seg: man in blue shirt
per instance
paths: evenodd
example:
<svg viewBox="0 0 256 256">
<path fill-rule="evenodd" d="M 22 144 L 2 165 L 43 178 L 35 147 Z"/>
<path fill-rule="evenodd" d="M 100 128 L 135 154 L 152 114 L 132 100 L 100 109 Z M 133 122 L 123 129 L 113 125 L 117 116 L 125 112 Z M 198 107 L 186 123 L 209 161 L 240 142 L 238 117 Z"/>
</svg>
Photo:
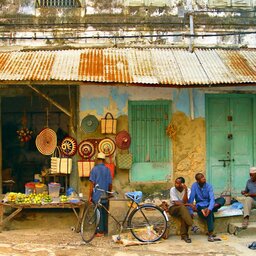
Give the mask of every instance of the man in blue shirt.
<svg viewBox="0 0 256 256">
<path fill-rule="evenodd" d="M 247 181 L 246 186 L 244 191 L 241 191 L 241 194 L 245 196 L 244 207 L 244 219 L 242 225 L 243 228 L 247 228 L 249 223 L 249 218 L 251 211 L 252 208 L 256 208 L 256 167 L 251 167 L 250 170 L 250 179 Z"/>
<path fill-rule="evenodd" d="M 205 176 L 201 173 L 197 173 L 195 176 L 196 182 L 192 184 L 190 197 L 189 198 L 188 203 L 191 204 L 195 201 L 197 203 L 191 207 L 194 209 L 192 210 L 197 211 L 199 217 L 205 219 L 207 223 L 208 233 L 208 241 L 211 242 L 218 241 L 221 239 L 215 237 L 213 233 L 214 229 L 214 212 L 215 212 L 225 203 L 225 199 L 224 198 L 220 198 L 215 200 L 212 185 L 206 182 L 206 180 Z"/>
<path fill-rule="evenodd" d="M 104 163 L 105 159 L 105 154 L 101 152 L 97 154 L 97 165 L 91 170 L 89 179 L 90 183 L 89 198 L 89 202 L 97 203 L 100 197 L 102 192 L 94 188 L 96 185 L 101 189 L 108 191 L 112 191 L 112 179 L 111 172 L 108 167 L 106 167 Z M 97 227 L 97 231 L 96 236 L 99 237 L 103 236 L 108 233 L 108 216 L 107 212 L 103 209 L 100 209 L 101 212 L 101 216 L 99 226 Z M 108 210 L 109 204 L 107 198 L 106 200 L 102 199 L 101 202 Z"/>
</svg>

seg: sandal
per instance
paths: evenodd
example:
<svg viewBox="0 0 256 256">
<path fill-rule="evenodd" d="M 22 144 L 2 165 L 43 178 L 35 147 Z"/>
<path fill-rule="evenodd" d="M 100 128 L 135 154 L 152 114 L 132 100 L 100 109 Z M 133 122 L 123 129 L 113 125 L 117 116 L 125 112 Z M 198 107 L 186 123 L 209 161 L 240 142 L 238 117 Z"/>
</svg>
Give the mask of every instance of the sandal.
<svg viewBox="0 0 256 256">
<path fill-rule="evenodd" d="M 192 225 L 191 231 L 196 234 L 197 233 L 201 232 L 200 231 L 200 228 L 198 226 L 194 225 L 193 227 Z"/>
<path fill-rule="evenodd" d="M 183 240 L 187 243 L 191 243 L 192 242 L 191 237 L 190 239 L 187 235 L 186 237 L 182 237 L 181 240 Z"/>
<path fill-rule="evenodd" d="M 245 218 L 244 219 L 242 223 L 242 228 L 245 229 L 247 228 L 249 223 L 249 219 Z"/>
<path fill-rule="evenodd" d="M 208 236 L 208 241 L 210 242 L 214 242 L 215 240 L 215 238 L 211 235 Z"/>
<path fill-rule="evenodd" d="M 96 232 L 95 237 L 104 237 L 104 233 L 97 233 Z"/>
<path fill-rule="evenodd" d="M 216 234 L 212 233 L 210 234 L 208 231 L 206 234 L 207 236 L 211 236 L 215 238 L 216 236 Z"/>
</svg>

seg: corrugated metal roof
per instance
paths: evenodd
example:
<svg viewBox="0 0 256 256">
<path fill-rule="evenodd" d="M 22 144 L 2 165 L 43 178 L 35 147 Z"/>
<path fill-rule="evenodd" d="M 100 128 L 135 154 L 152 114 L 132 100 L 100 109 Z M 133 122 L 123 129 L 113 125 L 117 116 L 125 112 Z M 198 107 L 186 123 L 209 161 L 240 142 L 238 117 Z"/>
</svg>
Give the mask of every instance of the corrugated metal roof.
<svg viewBox="0 0 256 256">
<path fill-rule="evenodd" d="M 101 49 L 95 48 L 88 48 L 76 50 L 42 51 L 36 51 L 22 52 L 18 51 L 8 52 L 0 52 L 0 81 L 65 81 L 102 82 L 106 83 L 111 82 L 125 83 L 150 84 L 170 86 L 203 85 L 233 84 L 250 83 L 256 83 L 256 50 L 228 50 L 206 49 L 197 49 L 192 53 L 184 49 L 174 49 L 152 48 L 148 49 L 132 48 L 105 48 Z"/>
</svg>

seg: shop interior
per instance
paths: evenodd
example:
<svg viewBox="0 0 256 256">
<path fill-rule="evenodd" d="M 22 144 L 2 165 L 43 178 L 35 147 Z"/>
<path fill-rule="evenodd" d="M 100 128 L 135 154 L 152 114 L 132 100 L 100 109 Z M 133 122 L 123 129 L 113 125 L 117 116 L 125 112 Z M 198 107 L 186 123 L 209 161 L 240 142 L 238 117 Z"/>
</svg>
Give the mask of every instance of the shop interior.
<svg viewBox="0 0 256 256">
<path fill-rule="evenodd" d="M 50 128 L 56 132 L 58 145 L 69 134 L 70 126 L 69 116 L 52 103 L 56 102 L 69 111 L 71 107 L 71 96 L 76 92 L 75 89 L 71 89 L 64 86 L 58 86 L 58 88 L 51 89 L 43 88 L 43 94 L 48 96 L 52 101 L 48 100 L 40 94 L 33 92 L 28 88 L 26 93 L 15 96 L 2 96 L 1 103 L 2 140 L 2 175 L 3 193 L 11 191 L 24 193 L 25 189 L 25 184 L 32 182 L 36 179 L 41 178 L 42 171 L 46 170 L 50 168 L 50 163 L 51 155 L 45 155 L 39 152 L 35 144 L 36 136 L 45 128 Z"/>
</svg>

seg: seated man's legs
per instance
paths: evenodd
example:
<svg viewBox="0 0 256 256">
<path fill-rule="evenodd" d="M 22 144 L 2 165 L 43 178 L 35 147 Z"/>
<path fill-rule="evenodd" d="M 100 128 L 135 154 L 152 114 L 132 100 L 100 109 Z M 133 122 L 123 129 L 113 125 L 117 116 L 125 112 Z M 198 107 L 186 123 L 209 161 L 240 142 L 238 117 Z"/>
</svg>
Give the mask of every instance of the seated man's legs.
<svg viewBox="0 0 256 256">
<path fill-rule="evenodd" d="M 243 223 L 242 224 L 243 228 L 247 228 L 249 222 L 249 218 L 251 211 L 252 208 L 256 208 L 256 202 L 253 198 L 248 196 L 249 197 L 245 197 L 245 200 L 243 205 L 244 209 L 243 211 L 244 219 Z"/>
<path fill-rule="evenodd" d="M 182 205 L 178 206 L 172 206 L 169 210 L 170 215 L 174 216 L 175 217 L 179 217 L 181 221 L 181 225 L 180 230 L 181 238 L 185 240 L 186 241 L 185 239 L 189 237 L 188 234 L 188 230 L 190 225 L 191 226 L 193 222 L 192 218 L 186 206 Z M 190 241 L 191 243 L 191 240 Z"/>
<path fill-rule="evenodd" d="M 207 223 L 208 235 L 212 235 L 214 230 L 214 214 L 212 210 L 209 215 L 206 218 L 203 214 L 201 210 L 206 208 L 208 207 L 202 207 L 198 206 L 197 208 L 198 212 L 197 212 L 199 217 L 206 220 Z"/>
</svg>

